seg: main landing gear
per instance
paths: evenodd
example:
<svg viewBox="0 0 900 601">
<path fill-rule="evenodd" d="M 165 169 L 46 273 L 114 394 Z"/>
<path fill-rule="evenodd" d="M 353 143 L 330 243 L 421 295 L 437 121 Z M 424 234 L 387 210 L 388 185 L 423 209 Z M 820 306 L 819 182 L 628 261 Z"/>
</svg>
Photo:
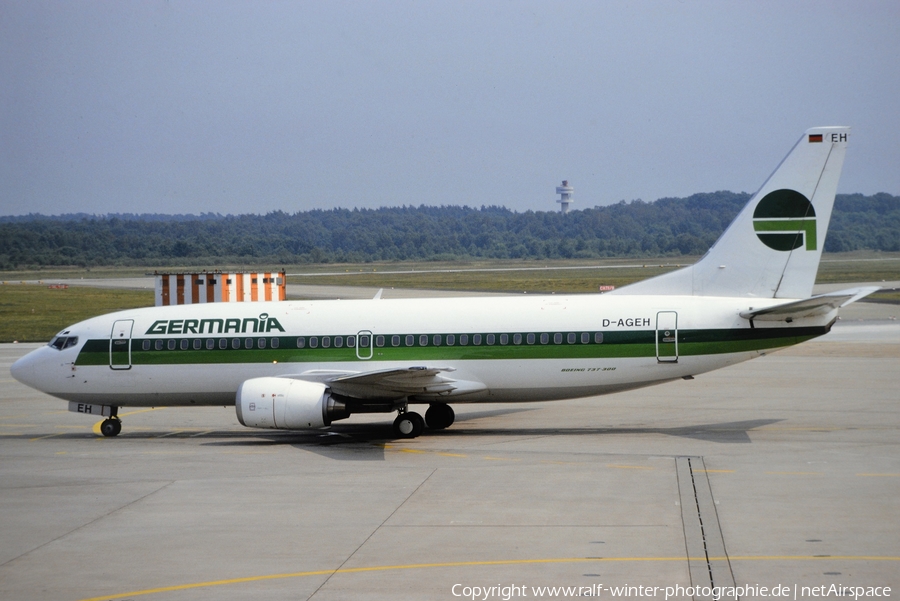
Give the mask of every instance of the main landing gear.
<svg viewBox="0 0 900 601">
<path fill-rule="evenodd" d="M 455 414 L 453 410 L 449 405 L 442 403 L 432 403 L 426 412 L 425 416 L 425 420 L 429 428 L 437 430 L 445 429 L 452 425 L 455 419 Z"/>
<path fill-rule="evenodd" d="M 432 403 L 426 412 L 424 420 L 418 413 L 402 410 L 395 420 L 393 426 L 395 436 L 399 438 L 414 438 L 422 434 L 426 425 L 431 429 L 438 430 L 447 428 L 454 422 L 455 414 L 452 408 L 444 403 Z"/>
<path fill-rule="evenodd" d="M 117 413 L 118 407 L 112 407 L 110 417 L 103 421 L 100 426 L 100 432 L 105 437 L 116 437 L 121 431 L 122 427 L 121 420 L 118 418 Z"/>
<path fill-rule="evenodd" d="M 421 415 L 415 412 L 405 411 L 398 415 L 393 424 L 394 435 L 400 438 L 414 438 L 420 435 L 424 430 L 425 426 L 425 422 Z"/>
</svg>

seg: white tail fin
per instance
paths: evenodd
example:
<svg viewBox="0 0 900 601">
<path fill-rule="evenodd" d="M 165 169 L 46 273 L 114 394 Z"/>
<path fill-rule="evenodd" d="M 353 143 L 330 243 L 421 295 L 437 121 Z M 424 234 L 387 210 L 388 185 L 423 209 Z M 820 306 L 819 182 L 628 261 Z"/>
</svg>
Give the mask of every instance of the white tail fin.
<svg viewBox="0 0 900 601">
<path fill-rule="evenodd" d="M 850 131 L 848 127 L 819 127 L 808 130 L 765 183 L 751 199 L 703 258 L 692 266 L 622 288 L 611 293 L 782 298 L 805 298 L 811 295 L 826 235 Z"/>
</svg>

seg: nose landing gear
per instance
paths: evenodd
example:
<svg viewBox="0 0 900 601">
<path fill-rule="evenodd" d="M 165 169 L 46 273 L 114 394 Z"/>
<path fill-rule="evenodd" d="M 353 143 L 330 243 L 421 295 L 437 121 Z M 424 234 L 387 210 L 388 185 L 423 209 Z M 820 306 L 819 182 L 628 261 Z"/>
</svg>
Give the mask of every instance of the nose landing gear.
<svg viewBox="0 0 900 601">
<path fill-rule="evenodd" d="M 100 426 L 100 432 L 105 437 L 116 437 L 121 431 L 122 427 L 121 420 L 118 418 L 117 413 L 118 407 L 113 406 L 111 409 L 110 417 L 103 421 Z"/>
<path fill-rule="evenodd" d="M 117 418 L 108 418 L 101 423 L 100 430 L 104 437 L 115 437 L 120 433 L 122 428 L 121 421 Z"/>
</svg>

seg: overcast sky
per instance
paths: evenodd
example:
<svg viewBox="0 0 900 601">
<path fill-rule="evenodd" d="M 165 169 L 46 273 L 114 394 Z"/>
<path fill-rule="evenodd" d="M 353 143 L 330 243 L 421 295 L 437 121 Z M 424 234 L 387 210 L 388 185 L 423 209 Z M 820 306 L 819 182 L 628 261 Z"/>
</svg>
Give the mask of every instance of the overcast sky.
<svg viewBox="0 0 900 601">
<path fill-rule="evenodd" d="M 575 187 L 575 209 L 639 198 L 646 200 L 720 190 L 755 192 L 807 127 L 846 124 L 854 128 L 839 191 L 900 194 L 900 2 L 551 1 L 417 1 L 205 2 L 0 0 L 0 214 L 89 212 L 239 213 L 398 205 L 497 204 L 516 210 L 557 210 L 555 188 L 565 178 Z"/>
</svg>

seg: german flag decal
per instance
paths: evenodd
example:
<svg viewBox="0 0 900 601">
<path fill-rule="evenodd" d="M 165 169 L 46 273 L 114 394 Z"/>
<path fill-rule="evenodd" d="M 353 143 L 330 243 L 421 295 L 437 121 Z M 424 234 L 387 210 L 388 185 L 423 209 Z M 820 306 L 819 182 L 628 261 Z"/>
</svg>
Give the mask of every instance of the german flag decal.
<svg viewBox="0 0 900 601">
<path fill-rule="evenodd" d="M 821 134 L 810 134 L 809 137 L 809 143 L 821 143 L 823 140 L 823 135 Z"/>
</svg>

